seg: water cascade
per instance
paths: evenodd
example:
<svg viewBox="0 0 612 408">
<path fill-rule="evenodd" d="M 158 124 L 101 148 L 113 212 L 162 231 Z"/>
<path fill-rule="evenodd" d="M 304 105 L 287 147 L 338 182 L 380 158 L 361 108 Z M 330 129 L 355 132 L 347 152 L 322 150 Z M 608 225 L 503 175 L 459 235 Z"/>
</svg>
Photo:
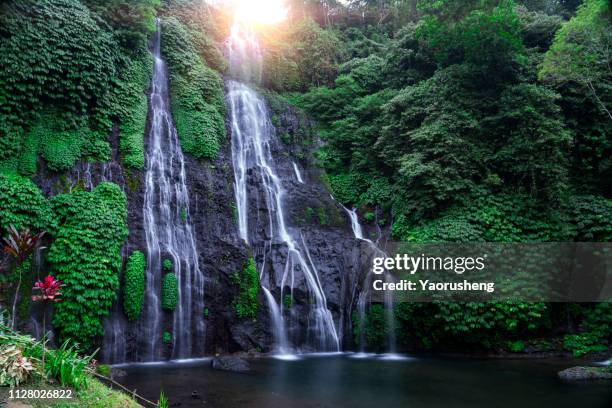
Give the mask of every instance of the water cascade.
<svg viewBox="0 0 612 408">
<path fill-rule="evenodd" d="M 260 282 L 269 308 L 275 339 L 276 351 L 283 354 L 301 350 L 339 351 L 339 339 L 332 314 L 327 306 L 326 296 L 313 261 L 309 253 L 306 241 L 298 229 L 286 225 L 283 183 L 288 181 L 276 172 L 275 158 L 271 155 L 271 146 L 276 140 L 275 129 L 271 122 L 265 100 L 250 87 L 236 80 L 228 80 L 226 85 L 231 129 L 232 157 L 235 180 L 235 193 L 240 237 L 254 247 L 263 245 L 263 251 L 271 252 L 280 245 L 284 248 L 285 265 L 281 274 L 274 273 L 263 263 L 260 269 Z M 261 71 L 261 54 L 254 36 L 237 22 L 232 29 L 228 44 L 230 71 L 233 77 L 246 81 L 256 80 Z M 308 332 L 305 341 L 298 344 L 289 337 L 293 322 L 290 311 L 283 301 L 286 295 L 293 297 L 293 290 L 298 281 L 303 282 L 303 288 L 309 295 L 311 303 L 308 307 Z M 249 207 L 249 195 L 259 193 L 263 198 L 259 204 L 264 206 L 268 216 L 264 243 L 253 226 L 249 224 L 249 211 L 254 209 Z M 297 181 L 304 182 L 295 166 Z"/>
<path fill-rule="evenodd" d="M 138 340 L 140 353 L 139 360 L 154 361 L 161 358 L 162 328 L 162 314 L 160 294 L 162 277 L 162 262 L 166 259 L 171 259 L 178 286 L 178 303 L 173 313 L 172 338 L 172 358 L 192 357 L 203 354 L 204 325 L 204 278 L 198 264 L 198 253 L 189 214 L 189 199 L 186 181 L 185 164 L 177 133 L 172 120 L 169 103 L 167 70 L 160 53 L 160 34 L 159 29 L 155 36 L 153 48 L 154 68 L 149 106 L 152 113 L 151 126 L 147 139 L 145 185 L 143 213 L 146 244 L 146 288 Z"/>
<path fill-rule="evenodd" d="M 304 182 L 299 169 L 297 166 L 298 165 L 294 162 L 292 163 L 294 170 L 295 174 L 298 182 L 303 184 Z"/>
<path fill-rule="evenodd" d="M 384 295 L 385 315 L 387 326 L 388 336 L 387 340 L 388 352 L 388 356 L 394 357 L 396 350 L 395 321 L 393 305 L 393 291 L 385 291 Z M 366 308 L 369 296 L 369 290 L 371 283 L 370 279 L 371 275 L 369 271 L 363 283 L 363 288 L 357 300 L 357 311 L 359 318 L 359 322 L 360 342 L 359 340 L 360 353 L 365 352 L 364 325 Z M 351 226 L 356 239 L 367 242 L 373 252 L 375 257 L 387 257 L 386 253 L 380 249 L 376 243 L 369 239 L 364 237 L 362 228 L 359 222 L 358 216 L 355 209 L 350 210 L 344 206 L 342 206 L 345 211 L 348 215 L 351 221 Z M 388 272 L 385 276 L 385 280 L 389 282 L 394 278 Z"/>
</svg>

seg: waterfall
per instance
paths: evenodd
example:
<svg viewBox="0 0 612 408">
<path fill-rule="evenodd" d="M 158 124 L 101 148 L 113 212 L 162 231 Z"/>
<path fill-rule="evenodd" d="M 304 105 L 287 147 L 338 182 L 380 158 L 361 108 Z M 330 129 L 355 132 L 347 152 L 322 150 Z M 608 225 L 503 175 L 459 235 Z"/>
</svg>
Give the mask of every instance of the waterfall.
<svg viewBox="0 0 612 408">
<path fill-rule="evenodd" d="M 270 147 L 275 140 L 275 129 L 272 125 L 264 99 L 250 87 L 235 80 L 227 80 L 227 97 L 231 130 L 232 156 L 235 180 L 234 185 L 240 238 L 252 245 L 262 244 L 257 237 L 256 231 L 249 229 L 248 186 L 255 186 L 261 192 L 268 216 L 265 249 L 272 251 L 272 243 L 281 244 L 287 249 L 284 269 L 280 277 L 273 275 L 264 264 L 260 276 L 260 282 L 270 311 L 277 351 L 282 354 L 288 353 L 292 347 L 297 349 L 304 346 L 320 351 L 339 351 L 339 339 L 331 312 L 327 307 L 326 296 L 304 237 L 295 229 L 286 224 L 285 216 L 283 180 L 276 170 L 275 160 L 272 156 Z M 261 55 L 255 37 L 241 25 L 234 24 L 228 43 L 231 76 L 247 81 L 256 80 L 261 73 Z M 288 332 L 292 323 L 286 316 L 283 303 L 286 287 L 293 293 L 295 278 L 301 275 L 311 302 L 308 309 L 308 344 L 290 344 Z M 274 293 L 280 293 L 276 299 Z"/>
<path fill-rule="evenodd" d="M 189 202 L 184 159 L 176 130 L 172 121 L 169 104 L 167 71 L 160 53 L 160 32 L 159 23 L 153 46 L 154 67 L 149 107 L 152 113 L 151 126 L 147 140 L 144 205 L 143 209 L 144 227 L 146 242 L 146 289 L 138 341 L 141 348 L 139 360 L 152 361 L 162 358 L 161 340 L 163 331 L 161 301 L 162 262 L 166 259 L 171 259 L 178 284 L 178 303 L 173 313 L 172 336 L 172 358 L 185 358 L 203 354 L 204 324 L 204 278 L 198 264 L 198 254 L 189 212 Z"/>
<path fill-rule="evenodd" d="M 396 352 L 395 320 L 393 306 L 393 291 L 385 291 L 384 295 L 385 315 L 388 333 L 387 343 L 389 356 L 393 356 Z M 367 299 L 369 295 L 370 279 L 369 272 L 364 282 L 363 288 L 358 298 L 357 305 L 357 311 L 359 318 L 360 342 L 360 352 L 365 352 L 364 325 Z M 353 232 L 356 239 L 367 242 L 374 253 L 376 257 L 386 257 L 386 253 L 379 248 L 372 240 L 364 237 L 361 225 L 360 225 L 356 209 L 351 210 L 340 204 L 350 218 Z M 385 273 L 385 281 L 391 281 L 393 278 L 390 273 Z"/>
<path fill-rule="evenodd" d="M 303 184 L 304 182 L 301 175 L 300 171 L 295 162 L 292 162 L 292 163 L 297 180 L 299 183 Z"/>
</svg>

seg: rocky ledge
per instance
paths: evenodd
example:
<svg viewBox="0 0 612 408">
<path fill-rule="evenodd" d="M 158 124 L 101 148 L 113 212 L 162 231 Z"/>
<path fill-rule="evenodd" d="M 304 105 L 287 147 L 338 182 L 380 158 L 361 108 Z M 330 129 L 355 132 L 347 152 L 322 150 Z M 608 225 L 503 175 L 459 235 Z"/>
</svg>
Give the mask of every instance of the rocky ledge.
<svg viewBox="0 0 612 408">
<path fill-rule="evenodd" d="M 561 380 L 566 381 L 574 381 L 597 380 L 612 380 L 612 370 L 608 367 L 597 367 L 579 366 L 574 367 L 570 368 L 558 372 L 558 376 Z"/>
</svg>

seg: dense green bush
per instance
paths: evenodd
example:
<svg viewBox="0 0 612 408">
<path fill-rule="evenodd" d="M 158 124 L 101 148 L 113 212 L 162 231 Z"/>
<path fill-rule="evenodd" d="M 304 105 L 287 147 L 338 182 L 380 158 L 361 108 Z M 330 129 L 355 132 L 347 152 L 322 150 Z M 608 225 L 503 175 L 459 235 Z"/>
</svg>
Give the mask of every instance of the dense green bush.
<svg viewBox="0 0 612 408">
<path fill-rule="evenodd" d="M 263 34 L 264 66 L 263 72 L 265 85 L 278 91 L 287 91 L 306 90 L 313 86 L 320 86 L 332 83 L 338 69 L 339 54 L 341 50 L 339 39 L 334 31 L 321 28 L 316 22 L 309 18 L 303 18 L 297 22 L 287 22 L 280 26 L 277 30 Z"/>
<path fill-rule="evenodd" d="M 612 73 L 610 69 L 610 44 L 612 40 L 612 29 L 610 23 L 611 8 L 608 0 L 585 0 L 580 6 L 575 16 L 561 26 L 555 35 L 554 41 L 544 57 L 538 74 L 540 78 L 560 92 L 563 97 L 560 102 L 567 119 L 567 124 L 574 137 L 573 168 L 579 175 L 576 180 L 584 187 L 589 186 L 605 195 L 610 186 L 609 181 L 612 176 L 612 163 L 609 159 L 612 154 L 612 140 L 609 136 L 612 132 Z"/>
<path fill-rule="evenodd" d="M 2 152 L 0 156 L 0 167 L 10 168 L 30 177 L 36 172 L 38 155 L 42 156 L 51 170 L 62 171 L 71 168 L 78 159 L 85 157 L 98 161 L 107 161 L 110 157 L 110 147 L 107 140 L 114 122 L 120 122 L 121 150 L 126 166 L 141 169 L 144 163 L 143 141 L 147 107 L 145 92 L 147 88 L 151 70 L 150 58 L 147 48 L 146 36 L 153 28 L 153 11 L 156 1 L 142 0 L 101 5 L 95 2 L 71 0 L 53 0 L 42 2 L 27 0 L 11 0 L 0 6 L 0 115 L 0 129 Z"/>
<path fill-rule="evenodd" d="M 3 235 L 5 230 L 8 226 L 13 225 L 18 228 L 28 228 L 35 232 L 45 231 L 54 232 L 56 228 L 57 224 L 50 204 L 42 194 L 38 187 L 30 180 L 21 176 L 5 172 L 0 171 L 0 227 Z"/>
<path fill-rule="evenodd" d="M 506 302 L 473 303 L 462 303 L 436 302 L 432 303 L 401 303 L 396 305 L 395 314 L 397 321 L 398 343 L 425 348 L 442 348 L 446 349 L 461 348 L 465 350 L 471 348 L 506 348 L 507 339 L 520 339 L 534 337 L 547 331 L 551 325 L 551 309 L 546 303 Z"/>
<path fill-rule="evenodd" d="M 115 72 L 114 62 L 116 45 L 111 33 L 101 28 L 88 9 L 76 0 L 52 0 L 40 3 L 23 0 L 16 0 L 2 4 L 0 11 L 0 38 L 0 59 L 0 114 L 10 122 L 25 128 L 37 122 L 33 131 L 37 136 L 33 138 L 25 137 L 28 142 L 23 148 L 20 171 L 29 176 L 35 169 L 35 161 L 38 147 L 52 170 L 62 170 L 71 166 L 84 152 L 82 148 L 84 142 L 95 138 L 94 145 L 105 144 L 107 149 L 106 134 L 93 133 L 89 130 L 87 114 L 91 112 L 91 107 L 111 89 L 111 79 Z M 59 111 L 60 115 L 71 120 L 49 122 L 44 112 L 50 108 Z"/>
<path fill-rule="evenodd" d="M 174 273 L 165 273 L 162 279 L 161 296 L 161 306 L 163 310 L 170 311 L 174 311 L 178 303 L 178 287 L 177 278 Z"/>
<path fill-rule="evenodd" d="M 243 270 L 235 272 L 232 276 L 233 283 L 238 286 L 238 293 L 235 297 L 233 304 L 236 314 L 240 318 L 255 318 L 259 307 L 258 295 L 259 289 L 259 278 L 253 258 L 249 258 L 244 266 Z"/>
<path fill-rule="evenodd" d="M 171 106 L 174 120 L 183 150 L 199 158 L 216 159 L 220 145 L 225 139 L 225 128 L 224 117 L 226 108 L 224 98 L 222 81 L 218 73 L 209 68 L 198 55 L 193 32 L 173 16 L 162 19 L 162 51 L 168 63 L 170 75 L 171 93 Z"/>
<path fill-rule="evenodd" d="M 566 335 L 563 340 L 563 345 L 565 349 L 572 352 L 575 357 L 581 357 L 587 354 L 595 352 L 601 352 L 607 350 L 612 338 L 612 304 L 608 303 L 601 303 L 594 305 L 582 306 L 578 314 L 583 317 L 581 324 L 581 331 L 576 334 Z"/>
<path fill-rule="evenodd" d="M 60 225 L 48 253 L 48 260 L 51 266 L 51 273 L 64 284 L 62 291 L 62 300 L 54 306 L 53 325 L 62 341 L 69 338 L 78 343 L 85 349 L 91 349 L 99 336 L 103 334 L 101 319 L 108 315 L 119 285 L 118 275 L 121 267 L 121 249 L 128 232 L 126 222 L 127 213 L 125 195 L 117 185 L 110 183 L 101 183 L 90 192 L 75 192 L 54 197 L 52 203 Z"/>
<path fill-rule="evenodd" d="M 145 272 L 146 264 L 144 254 L 140 251 L 134 251 L 128 259 L 125 270 L 123 291 L 124 295 L 123 300 L 123 309 L 129 321 L 136 321 L 140 316 L 142 307 L 145 283 Z"/>
<path fill-rule="evenodd" d="M 148 101 L 145 93 L 148 88 L 151 76 L 152 66 L 150 55 L 146 51 L 142 51 L 129 61 L 119 76 L 116 98 L 112 103 L 119 121 L 120 141 L 120 148 L 125 166 L 135 169 L 142 169 L 144 165 L 144 137 L 148 108 Z"/>
</svg>

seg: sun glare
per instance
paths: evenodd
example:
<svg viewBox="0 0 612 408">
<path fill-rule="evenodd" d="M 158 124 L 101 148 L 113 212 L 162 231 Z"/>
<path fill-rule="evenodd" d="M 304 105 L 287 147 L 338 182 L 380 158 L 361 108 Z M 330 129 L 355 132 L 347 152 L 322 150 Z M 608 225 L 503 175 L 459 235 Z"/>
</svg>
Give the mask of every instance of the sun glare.
<svg viewBox="0 0 612 408">
<path fill-rule="evenodd" d="M 287 9 L 284 3 L 284 0 L 236 0 L 234 3 L 234 15 L 237 20 L 248 23 L 263 24 L 272 24 L 277 23 L 283 20 L 287 17 Z"/>
</svg>

